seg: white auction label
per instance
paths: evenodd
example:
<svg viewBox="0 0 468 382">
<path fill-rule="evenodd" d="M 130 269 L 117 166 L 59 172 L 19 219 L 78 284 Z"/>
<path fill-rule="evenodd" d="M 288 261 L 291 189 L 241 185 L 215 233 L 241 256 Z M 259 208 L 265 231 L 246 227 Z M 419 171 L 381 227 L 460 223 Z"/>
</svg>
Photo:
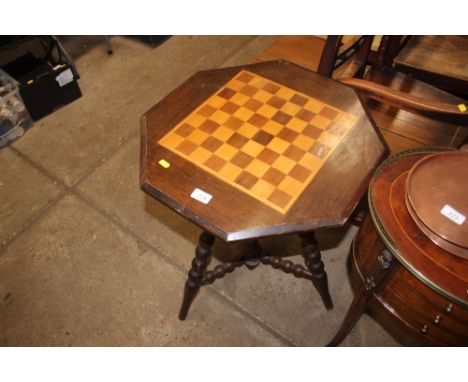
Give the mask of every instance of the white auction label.
<svg viewBox="0 0 468 382">
<path fill-rule="evenodd" d="M 198 188 L 195 188 L 190 196 L 194 199 L 199 201 L 204 204 L 208 204 L 212 198 L 212 195 L 209 194 L 202 190 Z"/>
<path fill-rule="evenodd" d="M 70 68 L 69 68 L 58 75 L 55 79 L 59 84 L 60 87 L 62 87 L 69 83 L 73 81 L 73 74 Z"/>
<path fill-rule="evenodd" d="M 463 224 L 466 218 L 463 214 L 460 213 L 452 207 L 450 205 L 446 204 L 442 209 L 440 213 L 455 223 L 459 225 Z"/>
</svg>

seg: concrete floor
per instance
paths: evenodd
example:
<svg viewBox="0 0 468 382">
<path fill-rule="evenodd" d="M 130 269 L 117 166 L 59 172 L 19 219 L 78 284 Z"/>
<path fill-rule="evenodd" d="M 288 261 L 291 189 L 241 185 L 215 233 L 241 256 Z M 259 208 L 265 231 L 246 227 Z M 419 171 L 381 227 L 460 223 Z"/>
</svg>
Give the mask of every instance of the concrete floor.
<svg viewBox="0 0 468 382">
<path fill-rule="evenodd" d="M 287 275 L 270 267 L 261 266 L 251 272 L 243 268 L 201 290 L 184 323 L 177 319 L 185 278 L 200 230 L 139 190 L 139 118 L 143 113 L 191 75 L 200 70 L 249 63 L 272 41 L 274 37 L 190 37 L 176 36 L 154 49 L 131 39 L 112 37 L 114 56 L 107 56 L 103 38 L 66 38 L 64 42 L 74 57 L 81 76 L 79 83 L 83 97 L 37 122 L 33 128 L 11 146 L 0 151 L 0 345 L 7 346 L 140 346 L 321 346 L 327 343 L 339 326 L 352 298 L 346 267 L 347 252 L 356 228 L 318 232 L 335 308 L 331 311 L 325 310 L 310 282 Z M 400 344 L 369 316 L 364 315 L 343 344 L 350 346 L 392 346 Z M 295 237 L 283 237 L 276 240 L 263 240 L 264 247 L 279 253 L 284 249 L 295 261 L 300 261 L 298 241 Z M 218 242 L 214 263 L 236 251 Z"/>
</svg>

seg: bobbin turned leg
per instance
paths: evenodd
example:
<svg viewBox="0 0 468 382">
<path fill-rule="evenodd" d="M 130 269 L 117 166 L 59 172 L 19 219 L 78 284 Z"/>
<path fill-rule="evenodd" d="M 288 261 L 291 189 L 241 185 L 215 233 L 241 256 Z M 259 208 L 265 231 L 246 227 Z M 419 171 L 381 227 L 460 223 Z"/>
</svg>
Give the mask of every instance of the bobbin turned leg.
<svg viewBox="0 0 468 382">
<path fill-rule="evenodd" d="M 214 236 L 204 231 L 200 236 L 198 245 L 195 252 L 195 257 L 192 262 L 191 269 L 188 274 L 188 278 L 185 285 L 183 301 L 180 309 L 179 316 L 179 320 L 185 320 L 189 309 L 202 283 L 203 277 L 206 270 L 211 252 L 211 248 L 215 240 Z"/>
<path fill-rule="evenodd" d="M 320 296 L 327 310 L 333 309 L 333 305 L 329 291 L 328 284 L 327 275 L 324 269 L 324 265 L 321 259 L 321 255 L 314 232 L 308 232 L 299 234 L 302 243 L 303 251 L 303 255 L 306 264 L 312 275 L 312 281 Z"/>
</svg>

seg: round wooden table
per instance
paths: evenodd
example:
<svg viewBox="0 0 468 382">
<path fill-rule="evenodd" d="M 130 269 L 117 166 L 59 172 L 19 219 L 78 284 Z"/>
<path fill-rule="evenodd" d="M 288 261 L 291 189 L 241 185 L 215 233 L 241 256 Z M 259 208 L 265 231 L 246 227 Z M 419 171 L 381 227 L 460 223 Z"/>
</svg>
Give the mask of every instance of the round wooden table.
<svg viewBox="0 0 468 382">
<path fill-rule="evenodd" d="M 359 280 L 357 291 L 342 325 L 329 345 L 336 346 L 346 337 L 363 312 L 370 304 L 388 317 L 401 329 L 422 344 L 435 345 L 464 346 L 468 345 L 468 260 L 451 254 L 433 243 L 419 228 L 405 206 L 405 186 L 406 176 L 414 164 L 428 155 L 442 150 L 425 148 L 404 152 L 385 161 L 378 169 L 371 182 L 368 199 L 370 213 L 366 218 L 351 246 L 352 272 Z"/>
</svg>

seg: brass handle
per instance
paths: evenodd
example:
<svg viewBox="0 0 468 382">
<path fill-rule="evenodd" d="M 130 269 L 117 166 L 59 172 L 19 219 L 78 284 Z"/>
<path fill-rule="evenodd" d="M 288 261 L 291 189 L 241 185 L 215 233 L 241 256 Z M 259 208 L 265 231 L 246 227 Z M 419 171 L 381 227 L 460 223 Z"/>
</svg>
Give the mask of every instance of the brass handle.
<svg viewBox="0 0 468 382">
<path fill-rule="evenodd" d="M 453 309 L 453 305 L 452 304 L 448 304 L 446 308 L 445 307 L 445 311 L 448 315 L 449 314 L 451 313 Z"/>
<path fill-rule="evenodd" d="M 422 334 L 426 334 L 428 330 L 428 326 L 427 325 L 423 325 L 420 331 L 421 331 Z"/>
<path fill-rule="evenodd" d="M 434 324 L 437 325 L 439 324 L 441 320 L 441 316 L 440 315 L 436 315 L 436 316 L 433 321 Z"/>
</svg>

